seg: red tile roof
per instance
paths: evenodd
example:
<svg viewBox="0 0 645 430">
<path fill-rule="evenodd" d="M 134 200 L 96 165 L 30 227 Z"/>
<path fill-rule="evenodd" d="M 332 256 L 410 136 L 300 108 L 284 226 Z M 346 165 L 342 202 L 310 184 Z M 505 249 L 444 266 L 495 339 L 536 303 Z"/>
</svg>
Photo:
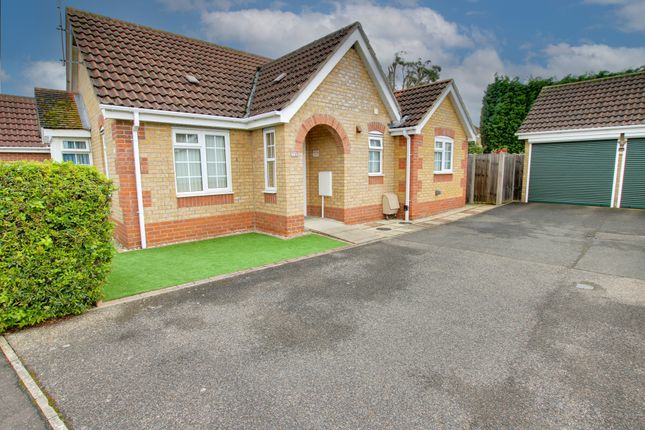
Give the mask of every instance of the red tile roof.
<svg viewBox="0 0 645 430">
<path fill-rule="evenodd" d="M 399 125 L 402 127 L 411 127 L 417 125 L 426 115 L 432 108 L 440 96 L 444 91 L 453 81 L 450 79 L 435 82 L 403 90 L 398 91 L 394 93 L 401 109 L 401 117 L 406 119 Z"/>
<path fill-rule="evenodd" d="M 67 8 L 67 17 L 75 40 L 80 50 L 99 99 L 103 104 L 235 117 L 244 116 L 257 67 L 270 61 L 265 58 L 186 37 L 74 9 Z M 199 83 L 190 83 L 186 75 L 197 77 Z"/>
<path fill-rule="evenodd" d="M 103 104 L 242 118 L 284 108 L 311 79 L 354 29 L 360 28 L 360 23 L 354 23 L 274 60 L 175 34 L 74 9 L 67 8 L 67 17 L 75 40 L 80 50 L 99 99 Z M 198 83 L 190 83 L 186 75 L 197 77 Z M 276 82 L 275 78 L 284 73 L 284 77 Z"/>
<path fill-rule="evenodd" d="M 542 89 L 532 108 L 519 129 L 519 133 L 535 132 L 634 125 L 645 125 L 645 71 L 640 73 L 591 80 L 568 84 L 549 86 Z"/>
<path fill-rule="evenodd" d="M 353 31 L 360 28 L 360 24 L 356 22 L 314 41 L 298 49 L 264 65 L 260 69 L 251 106 L 250 116 L 284 108 L 316 74 L 328 59 Z M 276 82 L 275 79 L 284 73 L 283 78 Z"/>
<path fill-rule="evenodd" d="M 35 88 L 34 90 L 40 127 L 54 129 L 82 129 L 83 125 L 79 113 L 78 107 L 75 99 L 75 95 L 66 91 L 40 88 Z"/>
<path fill-rule="evenodd" d="M 38 119 L 35 98 L 7 95 L 0 95 L 0 147 L 47 147 L 42 142 L 39 131 Z"/>
</svg>

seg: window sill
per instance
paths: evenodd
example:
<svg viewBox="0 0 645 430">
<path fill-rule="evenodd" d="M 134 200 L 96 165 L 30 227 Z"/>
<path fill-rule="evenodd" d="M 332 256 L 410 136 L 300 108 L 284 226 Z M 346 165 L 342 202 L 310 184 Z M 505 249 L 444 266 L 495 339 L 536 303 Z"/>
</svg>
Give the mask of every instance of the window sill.
<svg viewBox="0 0 645 430">
<path fill-rule="evenodd" d="M 368 176 L 371 177 L 382 177 L 385 175 L 382 173 L 368 173 Z"/>
<path fill-rule="evenodd" d="M 433 172 L 435 176 L 436 175 L 449 175 L 453 174 L 453 171 L 451 170 L 449 171 L 437 171 Z"/>
<path fill-rule="evenodd" d="M 265 194 L 277 194 L 277 189 L 266 189 L 262 192 Z"/>
<path fill-rule="evenodd" d="M 176 196 L 177 198 L 192 197 L 208 196 L 219 195 L 223 195 L 234 194 L 232 190 L 223 190 L 221 191 L 212 191 L 204 192 L 182 193 L 177 193 Z"/>
</svg>

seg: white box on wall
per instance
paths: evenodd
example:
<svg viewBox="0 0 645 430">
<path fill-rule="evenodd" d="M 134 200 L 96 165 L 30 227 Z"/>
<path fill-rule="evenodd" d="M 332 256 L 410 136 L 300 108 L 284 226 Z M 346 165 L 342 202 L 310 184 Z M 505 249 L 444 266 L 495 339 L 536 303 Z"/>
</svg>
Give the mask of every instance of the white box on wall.
<svg viewBox="0 0 645 430">
<path fill-rule="evenodd" d="M 319 195 L 321 196 L 325 196 L 332 197 L 332 171 L 319 171 Z"/>
</svg>

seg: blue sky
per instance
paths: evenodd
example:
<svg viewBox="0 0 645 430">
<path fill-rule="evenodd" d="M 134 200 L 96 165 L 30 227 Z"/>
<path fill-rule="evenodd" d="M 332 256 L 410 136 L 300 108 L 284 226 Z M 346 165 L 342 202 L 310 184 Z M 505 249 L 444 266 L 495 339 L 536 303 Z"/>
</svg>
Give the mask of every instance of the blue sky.
<svg viewBox="0 0 645 430">
<path fill-rule="evenodd" d="M 478 121 L 483 90 L 496 73 L 507 74 L 525 79 L 531 76 L 561 76 L 601 70 L 618 70 L 645 65 L 645 0 L 515 0 L 448 0 L 426 1 L 404 0 L 384 3 L 376 0 L 294 2 L 288 1 L 232 0 L 62 0 L 63 6 L 70 6 L 199 38 L 269 56 L 278 56 L 337 28 L 357 20 L 361 22 L 382 64 L 387 64 L 395 51 L 406 50 L 409 58 L 429 58 L 443 67 L 442 78 L 454 77 L 474 120 Z M 3 0 L 2 5 L 2 64 L 0 72 L 3 93 L 31 95 L 34 86 L 59 87 L 64 86 L 64 71 L 57 61 L 61 56 L 60 39 L 57 31 L 58 17 L 55 0 Z"/>
</svg>

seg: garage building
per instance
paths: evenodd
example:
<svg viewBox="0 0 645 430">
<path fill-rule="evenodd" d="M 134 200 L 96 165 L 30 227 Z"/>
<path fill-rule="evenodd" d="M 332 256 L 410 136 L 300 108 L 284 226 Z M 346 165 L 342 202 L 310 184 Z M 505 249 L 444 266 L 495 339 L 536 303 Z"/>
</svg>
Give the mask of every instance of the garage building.
<svg viewBox="0 0 645 430">
<path fill-rule="evenodd" d="M 632 208 L 645 208 L 645 72 L 631 74 L 567 84 L 544 87 L 517 133 L 518 138 L 525 141 L 525 159 L 522 200 L 526 202 L 537 202 Z"/>
</svg>

